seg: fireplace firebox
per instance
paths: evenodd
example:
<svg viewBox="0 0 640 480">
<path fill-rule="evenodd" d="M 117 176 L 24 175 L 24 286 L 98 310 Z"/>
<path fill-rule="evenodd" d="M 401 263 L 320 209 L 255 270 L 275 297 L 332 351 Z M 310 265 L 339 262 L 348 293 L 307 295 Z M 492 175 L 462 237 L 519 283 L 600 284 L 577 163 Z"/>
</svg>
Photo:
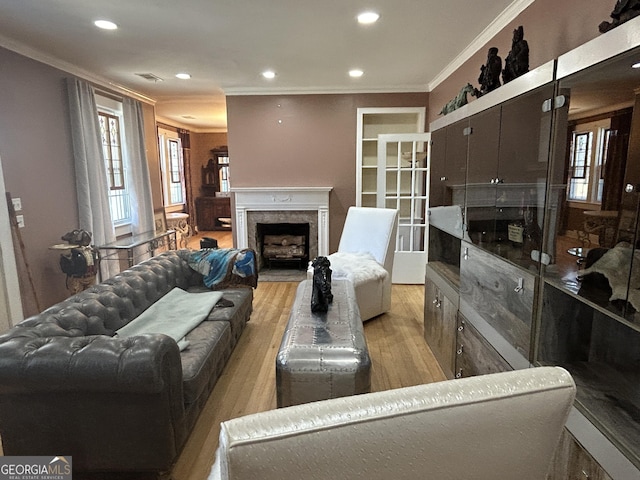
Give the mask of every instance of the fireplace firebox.
<svg viewBox="0 0 640 480">
<path fill-rule="evenodd" d="M 259 268 L 265 266 L 269 268 L 290 268 L 292 263 L 301 269 L 305 268 L 309 258 L 309 239 L 310 227 L 308 223 L 256 223 L 256 243 L 259 249 Z"/>
</svg>

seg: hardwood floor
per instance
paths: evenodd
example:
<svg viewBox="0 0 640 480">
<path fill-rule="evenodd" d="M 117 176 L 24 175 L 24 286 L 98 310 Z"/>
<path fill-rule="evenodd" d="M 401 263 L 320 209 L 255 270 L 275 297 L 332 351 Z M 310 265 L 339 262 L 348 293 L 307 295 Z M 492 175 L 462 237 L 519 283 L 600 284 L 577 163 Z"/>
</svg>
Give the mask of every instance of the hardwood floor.
<svg viewBox="0 0 640 480">
<path fill-rule="evenodd" d="M 203 231 L 199 232 L 188 239 L 188 248 L 195 249 L 200 249 L 200 240 L 204 237 L 213 238 L 217 240 L 219 248 L 231 248 L 233 245 L 233 239 L 231 231 L 227 230 L 228 231 Z"/>
<path fill-rule="evenodd" d="M 218 381 L 182 454 L 174 468 L 171 476 L 172 480 L 206 480 L 213 463 L 218 442 L 219 425 L 222 421 L 244 415 L 276 408 L 275 375 L 275 359 L 297 287 L 297 282 L 260 282 L 255 290 L 253 314 L 221 377 Z M 423 338 L 423 285 L 394 285 L 392 292 L 392 307 L 390 312 L 368 321 L 363 325 L 372 362 L 372 391 L 378 391 L 444 380 L 445 376 Z"/>
</svg>

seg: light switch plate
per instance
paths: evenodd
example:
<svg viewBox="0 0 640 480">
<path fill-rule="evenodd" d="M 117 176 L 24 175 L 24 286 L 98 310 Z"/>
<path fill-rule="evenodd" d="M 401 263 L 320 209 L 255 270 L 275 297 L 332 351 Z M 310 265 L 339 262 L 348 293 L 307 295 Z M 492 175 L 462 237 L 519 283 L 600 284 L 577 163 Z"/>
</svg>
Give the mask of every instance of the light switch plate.
<svg viewBox="0 0 640 480">
<path fill-rule="evenodd" d="M 12 200 L 14 211 L 21 211 L 22 209 L 21 198 L 17 197 L 18 198 L 12 198 Z"/>
<path fill-rule="evenodd" d="M 24 228 L 25 226 L 24 219 L 24 215 L 17 215 L 16 217 L 16 221 L 19 228 Z"/>
</svg>

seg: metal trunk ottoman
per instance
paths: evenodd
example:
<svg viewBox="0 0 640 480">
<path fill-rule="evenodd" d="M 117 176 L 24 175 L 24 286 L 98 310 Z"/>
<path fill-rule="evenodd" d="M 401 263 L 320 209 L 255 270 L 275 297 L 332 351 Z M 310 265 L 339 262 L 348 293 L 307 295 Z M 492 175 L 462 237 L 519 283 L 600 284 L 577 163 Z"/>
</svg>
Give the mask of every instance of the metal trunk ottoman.
<svg viewBox="0 0 640 480">
<path fill-rule="evenodd" d="M 356 300 L 353 284 L 348 280 L 339 279 L 332 282 L 333 302 L 326 313 L 311 313 L 312 280 L 305 280 L 300 283 L 276 360 L 276 383 L 278 408 L 320 400 L 371 392 L 371 363 Z"/>
</svg>

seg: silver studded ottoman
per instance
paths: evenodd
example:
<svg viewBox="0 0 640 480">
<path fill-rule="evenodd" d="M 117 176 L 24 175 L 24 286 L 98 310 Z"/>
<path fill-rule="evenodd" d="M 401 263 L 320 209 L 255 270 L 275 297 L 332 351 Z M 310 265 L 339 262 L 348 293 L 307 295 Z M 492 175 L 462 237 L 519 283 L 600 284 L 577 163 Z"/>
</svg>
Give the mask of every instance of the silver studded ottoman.
<svg viewBox="0 0 640 480">
<path fill-rule="evenodd" d="M 276 360 L 276 383 L 278 408 L 320 400 L 370 392 L 371 384 L 370 376 L 371 364 L 357 304 L 353 284 L 348 280 L 332 280 L 333 302 L 326 313 L 311 313 L 312 280 L 305 280 L 300 283 Z"/>
</svg>

